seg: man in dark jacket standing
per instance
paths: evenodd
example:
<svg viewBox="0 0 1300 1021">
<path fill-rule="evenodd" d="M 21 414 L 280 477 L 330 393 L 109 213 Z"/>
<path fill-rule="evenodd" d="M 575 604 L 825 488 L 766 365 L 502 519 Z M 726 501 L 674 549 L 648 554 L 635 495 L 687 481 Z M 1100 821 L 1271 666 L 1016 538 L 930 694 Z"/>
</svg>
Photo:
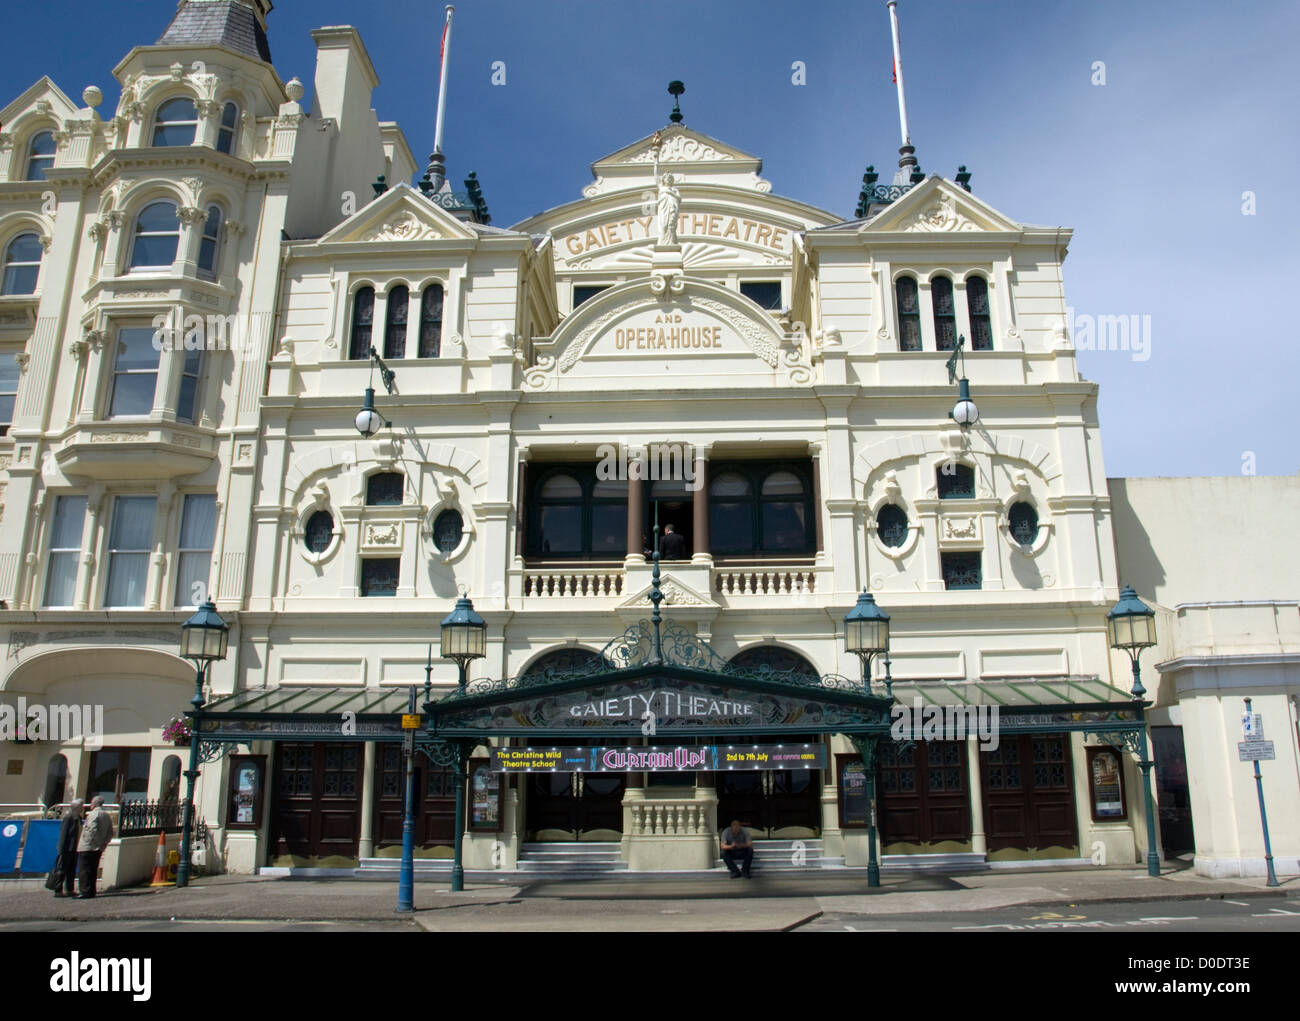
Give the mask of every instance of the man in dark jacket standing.
<svg viewBox="0 0 1300 1021">
<path fill-rule="evenodd" d="M 77 872 L 77 848 L 80 836 L 84 804 L 83 799 L 75 799 L 62 818 L 58 838 L 55 870 L 63 872 L 62 887 L 55 890 L 55 897 L 73 896 L 75 892 L 75 883 Z"/>
<path fill-rule="evenodd" d="M 686 544 L 685 537 L 676 531 L 674 524 L 667 524 L 661 543 L 661 558 L 667 560 L 680 560 L 686 556 Z"/>
<path fill-rule="evenodd" d="M 78 854 L 79 891 L 77 895 L 78 899 L 88 899 L 96 896 L 96 883 L 100 859 L 104 849 L 113 838 L 114 832 L 112 820 L 103 807 L 103 797 L 96 795 L 91 802 L 91 810 L 85 822 L 77 848 Z"/>
</svg>

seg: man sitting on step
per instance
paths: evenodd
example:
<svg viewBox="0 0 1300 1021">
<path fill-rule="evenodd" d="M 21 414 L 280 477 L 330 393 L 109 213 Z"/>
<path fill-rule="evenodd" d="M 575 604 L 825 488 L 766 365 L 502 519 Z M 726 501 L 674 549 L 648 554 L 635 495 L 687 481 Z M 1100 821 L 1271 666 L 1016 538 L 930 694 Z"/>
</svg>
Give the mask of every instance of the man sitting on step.
<svg viewBox="0 0 1300 1021">
<path fill-rule="evenodd" d="M 741 826 L 740 820 L 732 820 L 729 828 L 724 830 L 721 837 L 722 857 L 733 879 L 741 877 L 752 878 L 753 845 L 749 831 Z"/>
</svg>

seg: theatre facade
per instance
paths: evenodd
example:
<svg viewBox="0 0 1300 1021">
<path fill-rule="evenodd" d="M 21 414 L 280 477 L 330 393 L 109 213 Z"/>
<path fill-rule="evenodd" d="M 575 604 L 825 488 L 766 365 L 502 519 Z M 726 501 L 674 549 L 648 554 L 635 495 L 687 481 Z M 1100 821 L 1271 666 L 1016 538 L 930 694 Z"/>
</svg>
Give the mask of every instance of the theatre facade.
<svg viewBox="0 0 1300 1021">
<path fill-rule="evenodd" d="M 685 123 L 626 127 L 628 143 L 574 174 L 574 199 L 508 228 L 491 224 L 478 187 L 409 187 L 416 166 L 401 132 L 368 110 L 376 73 L 354 29 L 321 28 L 313 109 L 252 43 L 243 53 L 184 20 L 195 8 L 220 7 L 264 44 L 267 4 L 190 0 L 161 39 L 123 60 L 123 103 L 109 122 L 46 84 L 14 105 L 1 244 L 31 233 L 46 250 L 34 291 L 5 298 L 0 337 L 22 370 L 5 463 L 5 697 L 109 704 L 103 747 L 40 741 L 15 750 L 4 801 L 101 792 L 118 801 L 175 797 L 180 756 L 160 731 L 188 708 L 195 672 L 175 654 L 179 623 L 209 594 L 232 633 L 205 691 L 199 800 L 211 866 L 228 870 L 387 868 L 401 851 L 405 773 L 402 720 L 415 687 L 421 733 L 468 741 L 461 758 L 416 753 L 416 856 L 434 870 L 451 857 L 458 797 L 468 870 L 652 871 L 717 868 L 717 832 L 734 817 L 748 824 L 774 867 L 866 866 L 873 824 L 886 868 L 1053 860 L 1132 865 L 1148 850 L 1127 660 L 1113 671 L 1104 618 L 1120 591 L 1094 384 L 1080 377 L 1068 335 L 1061 270 L 1071 231 L 1021 223 L 937 174 L 876 187 L 855 220 L 775 194 L 758 157 Z M 486 624 L 486 646 L 461 688 L 456 664 L 438 658 L 439 623 L 465 595 Z M 891 645 L 864 680 L 843 621 L 865 591 L 891 616 Z M 68 133 L 45 175 L 58 184 L 59 212 L 46 224 L 26 160 L 47 121 Z M 191 315 L 207 330 L 215 313 L 233 316 L 242 341 L 186 349 Z M 958 426 L 951 363 L 958 341 L 979 421 Z M 920 721 L 966 719 L 976 732 L 892 730 L 897 705 Z M 356 421 L 368 388 L 382 427 L 362 436 Z M 197 109 L 195 124 L 172 125 L 176 99 Z M 153 346 L 159 316 L 183 326 Z"/>
</svg>

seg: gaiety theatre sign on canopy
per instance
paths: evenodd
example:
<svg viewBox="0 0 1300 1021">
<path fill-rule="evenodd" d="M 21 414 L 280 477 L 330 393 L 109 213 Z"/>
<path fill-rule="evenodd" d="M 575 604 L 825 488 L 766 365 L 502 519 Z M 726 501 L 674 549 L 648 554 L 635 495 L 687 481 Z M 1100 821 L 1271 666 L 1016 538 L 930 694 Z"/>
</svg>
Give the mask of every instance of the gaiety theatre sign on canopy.
<svg viewBox="0 0 1300 1021">
<path fill-rule="evenodd" d="M 721 213 L 681 213 L 678 218 L 678 238 L 719 239 L 747 243 L 776 252 L 787 253 L 790 247 L 790 229 L 759 221 Z M 629 242 L 656 241 L 658 237 L 657 217 L 653 214 L 600 224 L 564 237 L 557 251 L 570 258 L 593 253 L 609 247 Z"/>
</svg>

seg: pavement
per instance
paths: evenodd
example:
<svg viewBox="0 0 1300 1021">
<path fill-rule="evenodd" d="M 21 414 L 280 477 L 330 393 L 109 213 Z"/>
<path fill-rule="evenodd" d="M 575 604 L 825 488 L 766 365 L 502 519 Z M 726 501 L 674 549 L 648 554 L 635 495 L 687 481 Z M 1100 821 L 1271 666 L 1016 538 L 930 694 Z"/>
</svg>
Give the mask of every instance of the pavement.
<svg viewBox="0 0 1300 1021">
<path fill-rule="evenodd" d="M 1154 879 L 1142 868 L 1063 867 L 953 874 L 909 873 L 882 876 L 882 887 L 871 890 L 859 872 L 780 873 L 733 881 L 724 872 L 716 878 L 664 878 L 540 879 L 513 874 L 494 882 L 468 881 L 464 892 L 452 893 L 446 880 L 421 878 L 416 882 L 414 915 L 396 916 L 396 882 L 374 880 L 231 876 L 202 877 L 185 889 L 140 887 L 104 892 L 92 901 L 56 898 L 36 880 L 0 880 L 0 927 L 13 928 L 34 922 L 87 924 L 146 920 L 186 923 L 290 922 L 379 923 L 433 931 L 790 931 L 825 917 L 950 915 L 961 912 L 984 913 L 1004 907 L 1217 899 L 1300 900 L 1300 877 L 1283 877 L 1280 888 L 1266 888 L 1264 879 L 1208 879 L 1175 862 Z"/>
</svg>

